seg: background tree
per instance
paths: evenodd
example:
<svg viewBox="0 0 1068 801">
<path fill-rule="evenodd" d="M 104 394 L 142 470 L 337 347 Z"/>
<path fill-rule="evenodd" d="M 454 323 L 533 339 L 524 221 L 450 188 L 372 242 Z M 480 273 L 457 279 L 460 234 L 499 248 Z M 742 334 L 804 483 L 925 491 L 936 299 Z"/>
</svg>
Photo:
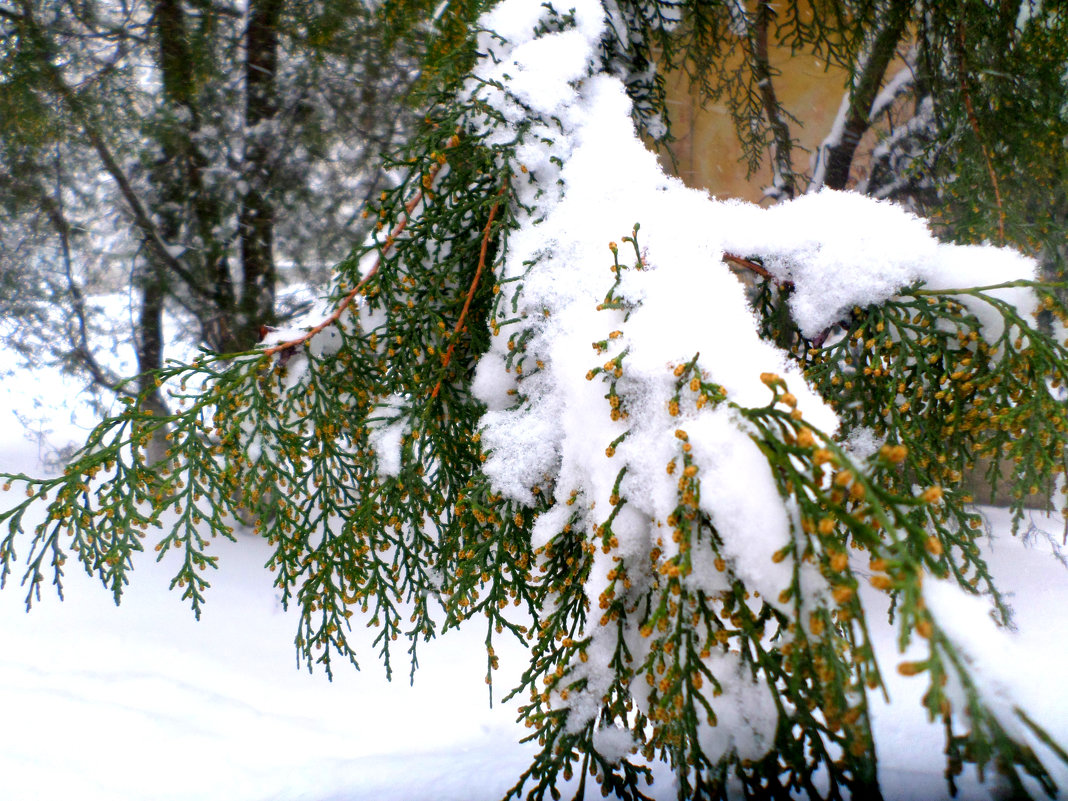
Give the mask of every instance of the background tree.
<svg viewBox="0 0 1068 801">
<path fill-rule="evenodd" d="M 937 221 L 957 241 L 1010 243 L 1040 260 L 1048 278 L 1061 279 L 1065 265 L 1064 236 L 1066 220 L 1064 141 L 1068 131 L 1068 88 L 1063 67 L 1067 62 L 1068 9 L 1061 4 L 1020 3 L 991 7 L 964 2 L 950 12 L 934 3 L 915 23 L 918 32 L 913 58 L 915 79 L 901 82 L 908 104 L 903 123 L 889 129 L 876 151 L 870 176 L 862 188 L 872 194 L 905 200 Z"/>
<path fill-rule="evenodd" d="M 59 326 L 68 335 L 57 339 L 40 318 L 27 318 L 14 338 L 26 353 L 48 353 L 112 389 L 120 380 L 87 345 L 86 330 L 96 323 L 84 296 L 129 283 L 135 296 L 131 336 L 139 374 L 161 367 L 163 352 L 163 312 L 171 308 L 191 341 L 221 352 L 240 350 L 257 341 L 261 331 L 294 311 L 276 300 L 280 268 L 288 281 L 324 282 L 328 269 L 361 235 L 360 201 L 384 186 L 379 154 L 392 145 L 411 116 L 403 100 L 416 73 L 407 39 L 383 48 L 373 9 L 359 2 L 255 0 L 246 7 L 225 2 L 37 2 L 21 0 L 0 6 L 4 45 L 0 67 L 0 103 L 5 109 L 0 137 L 5 151 L 0 181 L 5 201 L 5 281 L 21 283 L 23 297 L 38 282 L 54 319 L 75 321 Z"/>
</svg>

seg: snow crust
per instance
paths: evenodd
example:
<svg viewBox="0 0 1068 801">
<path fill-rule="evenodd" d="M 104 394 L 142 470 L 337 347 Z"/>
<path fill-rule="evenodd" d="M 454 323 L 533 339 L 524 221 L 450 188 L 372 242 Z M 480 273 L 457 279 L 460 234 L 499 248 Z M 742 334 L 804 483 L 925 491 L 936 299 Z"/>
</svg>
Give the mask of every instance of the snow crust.
<svg viewBox="0 0 1068 801">
<path fill-rule="evenodd" d="M 723 694 L 716 698 L 714 707 L 717 718 L 714 726 L 706 719 L 699 720 L 698 735 L 703 752 L 712 755 L 734 753 L 740 760 L 761 758 L 772 747 L 778 720 L 778 713 L 768 685 L 761 678 L 754 679 L 748 668 L 735 652 L 714 652 L 707 660 L 711 669 L 723 684 Z"/>
<path fill-rule="evenodd" d="M 1028 25 L 1036 18 L 1042 15 L 1044 10 L 1042 0 L 1021 0 L 1018 10 L 1016 22 L 1015 26 L 1018 33 L 1023 32 Z"/>
<path fill-rule="evenodd" d="M 926 583 L 924 597 L 942 632 L 958 651 L 968 668 L 969 676 L 986 705 L 1009 735 L 1019 740 L 1026 740 L 1026 734 L 1012 710 L 1021 703 L 1012 689 L 1014 666 L 1012 637 L 995 622 L 988 599 L 967 593 L 957 584 L 949 580 L 933 580 Z M 951 700 L 955 709 L 966 709 L 966 700 L 959 679 L 948 684 L 947 695 L 956 694 Z"/>
<path fill-rule="evenodd" d="M 629 731 L 620 727 L 612 725 L 613 726 L 601 726 L 594 731 L 593 739 L 594 747 L 605 759 L 612 763 L 617 763 L 621 760 L 635 751 L 638 745 Z"/>
</svg>

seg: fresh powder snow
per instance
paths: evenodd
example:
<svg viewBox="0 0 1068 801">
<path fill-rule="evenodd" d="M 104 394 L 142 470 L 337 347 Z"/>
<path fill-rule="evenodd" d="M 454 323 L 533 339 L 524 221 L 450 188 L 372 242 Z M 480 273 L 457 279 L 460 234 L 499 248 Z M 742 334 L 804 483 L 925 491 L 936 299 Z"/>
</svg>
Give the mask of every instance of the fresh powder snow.
<svg viewBox="0 0 1068 801">
<path fill-rule="evenodd" d="M 848 193 L 821 191 L 766 209 L 747 203 L 717 201 L 667 175 L 633 131 L 630 102 L 621 81 L 598 70 L 604 15 L 598 0 L 575 1 L 573 25 L 562 25 L 538 0 L 505 0 L 483 20 L 480 50 L 484 54 L 466 93 L 497 114 L 472 113 L 467 123 L 488 143 L 510 143 L 520 119 L 527 125 L 510 166 L 518 188 L 518 229 L 507 236 L 506 257 L 498 268 L 500 324 L 478 370 L 475 391 L 489 407 L 481 422 L 487 474 L 501 495 L 530 506 L 550 486 L 555 506 L 534 524 L 533 543 L 541 547 L 574 521 L 592 539 L 610 520 L 613 546 L 595 550 L 585 592 L 592 602 L 610 589 L 619 563 L 638 573 L 627 595 L 636 605 L 654 580 L 640 574 L 652 551 L 664 562 L 677 554 L 669 515 L 679 506 L 681 486 L 673 469 L 684 449 L 701 484 L 699 508 L 715 524 L 729 576 L 696 558 L 696 569 L 682 579 L 693 588 L 715 593 L 735 578 L 772 605 L 793 579 L 793 564 L 771 558 L 790 543 L 798 522 L 743 418 L 726 405 L 680 395 L 677 370 L 688 370 L 721 388 L 732 405 L 761 408 L 771 400 L 764 374 L 782 377 L 806 423 L 829 434 L 839 428 L 836 417 L 779 350 L 761 339 L 741 282 L 722 261 L 726 253 L 759 259 L 778 281 L 792 283 L 791 312 L 805 336 L 817 338 L 858 307 L 878 303 L 917 283 L 944 290 L 1033 279 L 1035 263 L 1008 249 L 941 244 L 922 220 L 898 206 Z M 569 685 L 585 679 L 584 689 L 553 695 L 552 706 L 569 710 L 568 730 L 578 731 L 595 719 L 612 678 L 603 671 L 622 636 L 637 665 L 648 651 L 648 641 L 629 623 L 620 630 L 592 622 L 580 634 L 589 638 L 589 660 L 566 665 Z M 755 713 L 771 693 L 757 684 L 736 703 L 753 714 L 733 717 L 730 735 L 703 738 L 711 761 L 733 753 L 755 758 L 771 747 L 775 716 Z M 1002 335 L 1000 317 L 981 300 L 961 295 L 992 345 Z M 816 570 L 803 565 L 801 605 L 809 606 L 830 588 Z M 1026 315 L 1036 307 L 1033 292 L 1011 285 L 994 291 Z M 726 678 L 737 674 L 728 655 L 717 654 L 707 666 Z M 647 698 L 642 675 L 629 686 L 641 711 Z M 708 697 L 713 708 L 732 709 L 736 701 Z"/>
</svg>

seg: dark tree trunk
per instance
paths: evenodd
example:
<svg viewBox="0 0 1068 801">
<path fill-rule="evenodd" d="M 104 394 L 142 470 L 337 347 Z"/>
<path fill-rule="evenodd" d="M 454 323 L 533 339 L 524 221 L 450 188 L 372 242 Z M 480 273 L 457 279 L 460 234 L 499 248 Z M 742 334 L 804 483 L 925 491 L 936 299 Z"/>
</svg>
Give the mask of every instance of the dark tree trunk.
<svg viewBox="0 0 1068 801">
<path fill-rule="evenodd" d="M 168 407 L 155 381 L 155 372 L 162 366 L 164 346 L 163 327 L 163 316 L 166 293 L 162 272 L 149 265 L 139 280 L 140 301 L 139 316 L 134 336 L 136 356 L 138 365 L 140 406 L 142 410 L 158 417 L 169 415 Z M 164 459 L 167 448 L 166 427 L 158 430 L 145 447 L 148 463 L 155 463 Z"/>
<path fill-rule="evenodd" d="M 146 270 L 139 283 L 140 299 L 138 326 L 135 336 L 138 371 L 141 375 L 141 390 L 152 388 L 156 397 L 155 406 L 159 409 L 166 408 L 155 387 L 152 377 L 144 375 L 151 371 L 158 370 L 162 365 L 164 345 L 163 332 L 163 316 L 165 297 L 164 283 L 155 271 Z"/>
<path fill-rule="evenodd" d="M 273 259 L 274 206 L 270 191 L 274 138 L 277 134 L 273 125 L 278 112 L 276 79 L 278 42 L 277 28 L 283 5 L 282 0 L 253 0 L 250 5 L 246 37 L 246 99 L 245 122 L 249 133 L 244 154 L 243 174 L 248 186 L 242 200 L 238 226 L 241 248 L 242 281 L 239 319 L 235 337 L 244 348 L 256 341 L 261 326 L 275 323 L 275 265 Z"/>
<path fill-rule="evenodd" d="M 204 175 L 209 163 L 195 142 L 202 116 L 198 107 L 196 67 L 206 54 L 194 52 L 180 0 L 156 0 L 155 25 L 159 41 L 159 62 L 165 103 L 170 114 L 160 142 L 163 154 L 156 177 L 164 233 L 170 244 L 190 245 L 182 256 L 192 262 L 190 273 L 200 286 L 191 288 L 191 295 L 199 295 L 210 301 L 196 309 L 205 343 L 220 352 L 239 348 L 233 329 L 236 302 L 225 242 L 220 238 L 224 213 L 219 197 L 205 186 Z M 190 242 L 178 242 L 184 237 Z"/>
<path fill-rule="evenodd" d="M 869 115 L 874 101 L 877 96 L 887 69 L 905 32 L 912 6 L 911 0 L 891 0 L 878 21 L 875 34 L 872 38 L 867 60 L 861 64 L 859 73 L 854 77 L 849 107 L 842 132 L 837 142 L 824 148 L 819 154 L 824 163 L 824 177 L 821 185 L 833 189 L 844 189 L 848 182 L 853 159 L 861 138 L 871 124 Z"/>
</svg>

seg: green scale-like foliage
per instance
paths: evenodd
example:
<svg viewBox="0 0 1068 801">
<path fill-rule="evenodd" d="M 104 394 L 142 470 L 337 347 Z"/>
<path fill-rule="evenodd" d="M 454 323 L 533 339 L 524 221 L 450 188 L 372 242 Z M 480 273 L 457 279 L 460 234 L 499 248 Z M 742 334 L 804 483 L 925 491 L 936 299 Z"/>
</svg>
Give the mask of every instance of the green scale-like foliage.
<svg viewBox="0 0 1068 801">
<path fill-rule="evenodd" d="M 1053 293 L 1062 287 L 1024 282 L 966 289 L 930 290 L 916 286 L 877 306 L 854 309 L 848 320 L 828 332 L 819 346 L 804 339 L 783 311 L 791 290 L 763 282 L 756 300 L 764 315 L 764 334 L 790 347 L 809 378 L 834 405 L 847 433 L 866 426 L 878 437 L 908 449 L 901 470 L 889 477 L 902 492 L 912 485 L 940 486 L 960 497 L 956 504 L 988 500 L 1000 485 L 1007 485 L 1018 524 L 1025 504 L 1053 509 L 1057 479 L 1065 470 L 1063 447 L 1068 419 L 1062 397 L 1067 382 L 1065 344 L 1034 319 L 1025 319 L 1013 305 L 996 296 L 992 290 L 1028 286 L 1039 292 L 1040 309 L 1063 321 L 1066 310 Z M 995 314 L 1004 324 L 995 342 L 984 340 L 979 319 L 960 301 L 965 298 Z M 961 487 L 966 475 L 976 470 L 976 460 L 984 458 L 987 494 L 972 498 Z M 964 523 L 967 515 L 959 514 L 957 522 Z"/>
<path fill-rule="evenodd" d="M 1000 481 L 1009 484 L 1015 525 L 1022 521 L 1026 504 L 1052 507 L 1063 479 L 1068 422 L 1062 396 L 1068 369 L 1066 345 L 990 291 L 1010 286 L 1031 285 L 1042 299 L 1041 308 L 1064 320 L 1065 310 L 1052 293 L 1060 287 L 1023 282 L 970 289 L 929 290 L 916 286 L 877 306 L 857 309 L 816 344 L 803 338 L 784 310 L 791 289 L 764 281 L 756 292 L 765 335 L 789 346 L 809 378 L 840 414 L 843 438 L 865 426 L 885 441 L 864 484 L 837 472 L 831 506 L 845 502 L 847 514 L 866 513 L 867 498 L 899 505 L 889 494 L 909 495 L 915 486 L 931 487 L 924 495 L 937 505 L 923 504 L 891 521 L 906 536 L 894 543 L 881 533 L 875 542 L 852 529 L 843 541 L 870 552 L 872 569 L 886 572 L 870 582 L 889 593 L 899 616 L 904 648 L 911 629 L 932 641 L 929 661 L 899 666 L 906 675 L 927 670 L 932 682 L 924 701 L 932 716 L 946 715 L 949 706 L 938 690 L 950 665 L 959 669 L 959 657 L 924 617 L 918 594 L 917 571 L 956 579 L 961 585 L 975 587 L 992 596 L 1004 621 L 1010 617 L 977 545 L 983 521 L 974 506 L 966 474 L 976 471 L 976 458 L 988 457 L 984 481 L 991 495 Z M 963 759 L 983 764 L 999 750 L 1022 765 L 1034 767 L 1031 755 L 1010 743 L 991 717 L 982 712 L 974 686 L 966 685 L 973 731 L 950 737 L 948 777 L 951 785 Z M 1005 327 L 994 343 L 983 340 L 979 321 L 959 299 L 968 298 L 995 311 Z M 1015 775 L 1009 774 L 1015 792 L 1024 792 Z"/>
<path fill-rule="evenodd" d="M 389 643 L 402 635 L 414 643 L 436 631 L 427 603 L 438 592 L 452 599 L 458 616 L 499 605 L 508 586 L 523 588 L 522 554 L 496 533 L 504 524 L 479 478 L 476 424 L 482 408 L 467 391 L 476 354 L 486 346 L 485 321 L 493 287 L 489 266 L 475 284 L 483 244 L 493 242 L 481 260 L 493 262 L 498 222 L 489 226 L 490 206 L 503 206 L 507 182 L 477 145 L 453 134 L 455 119 L 429 122 L 424 136 L 437 146 L 406 162 L 409 179 L 380 197 L 378 235 L 340 266 L 335 298 L 338 303 L 359 283 L 359 314 L 376 322 L 362 327 L 346 316 L 314 345 L 306 338 L 224 358 L 206 354 L 189 365 L 171 364 L 157 375 L 157 384 L 170 392 L 176 411 L 155 418 L 134 401 L 98 428 L 61 476 L 39 482 L 26 480 L 29 498 L 3 514 L 10 527 L 1 549 L 6 579 L 22 545 L 16 538 L 26 508 L 51 496 L 52 510 L 27 547 L 27 603 L 35 599 L 50 567 L 52 581 L 59 587 L 65 561 L 72 553 L 120 597 L 134 552 L 141 550 L 145 529 L 169 526 L 155 548 L 161 555 L 177 549 L 185 558 L 175 582 L 199 615 L 208 581 L 202 571 L 215 565 L 209 537 L 233 537 L 234 520 L 253 519 L 255 530 L 276 548 L 269 564 L 286 605 L 295 601 L 302 610 L 298 651 L 329 669 L 332 652 L 356 661 L 345 635 L 355 608 L 381 628 L 381 654 L 389 667 Z M 383 475 L 370 439 L 372 431 L 399 419 L 405 430 L 399 474 Z M 487 569 L 504 580 L 481 599 L 477 585 Z M 166 436 L 168 448 L 162 461 L 154 462 L 152 440 Z M 405 206 L 418 194 L 423 198 L 418 214 L 409 214 Z M 367 281 L 360 276 L 360 263 L 378 264 Z"/>
<path fill-rule="evenodd" d="M 1019 9 L 1006 4 L 997 9 L 970 0 L 952 6 L 934 3 L 919 30 L 921 86 L 937 98 L 939 134 L 930 144 L 927 161 L 937 188 L 936 199 L 924 209 L 945 226 L 948 234 L 959 241 L 1011 242 L 1027 252 L 1038 254 L 1054 275 L 1064 270 L 1065 180 L 1064 138 L 1068 133 L 1064 65 L 1068 55 L 1068 12 L 1060 2 L 1033 7 L 1033 18 L 1024 23 Z"/>
</svg>

